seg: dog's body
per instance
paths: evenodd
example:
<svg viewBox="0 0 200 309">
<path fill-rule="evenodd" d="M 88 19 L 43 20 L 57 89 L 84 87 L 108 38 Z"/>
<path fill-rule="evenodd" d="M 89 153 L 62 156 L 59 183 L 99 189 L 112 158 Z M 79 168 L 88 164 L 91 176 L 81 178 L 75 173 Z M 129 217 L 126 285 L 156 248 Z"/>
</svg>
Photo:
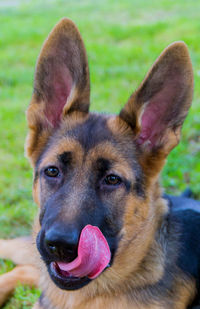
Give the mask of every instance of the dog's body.
<svg viewBox="0 0 200 309">
<path fill-rule="evenodd" d="M 78 30 L 70 20 L 63 19 L 53 30 L 44 45 L 37 64 L 33 95 L 27 115 L 30 132 L 27 141 L 27 153 L 34 168 L 34 180 L 33 193 L 35 201 L 40 207 L 40 214 L 35 220 L 33 237 L 41 254 L 35 253 L 36 265 L 39 270 L 40 284 L 42 294 L 34 309 L 98 309 L 102 308 L 115 309 L 157 309 L 165 308 L 183 309 L 198 304 L 200 246 L 197 241 L 200 230 L 200 213 L 198 213 L 198 201 L 194 208 L 195 201 L 163 196 L 159 184 L 159 175 L 168 154 L 179 142 L 181 127 L 191 103 L 193 90 L 193 75 L 190 59 L 185 44 L 180 42 L 172 44 L 161 54 L 142 84 L 129 100 L 118 116 L 89 113 L 89 73 L 85 49 Z M 111 255 L 110 264 L 93 279 L 90 274 L 83 276 L 73 276 L 73 273 L 63 271 L 62 264 L 66 267 L 77 259 L 83 229 L 89 226 L 98 227 L 97 245 L 103 238 L 103 243 L 108 245 Z M 15 247 L 23 246 L 24 240 L 17 240 L 11 250 L 8 242 L 2 240 L 0 254 L 3 258 L 12 258 L 15 251 L 15 263 L 32 264 L 28 247 L 19 250 L 17 256 Z M 23 283 L 33 274 L 31 284 L 37 284 L 37 275 L 31 265 L 29 269 L 24 271 Z M 13 286 L 19 278 L 23 266 L 19 266 Z M 2 303 L 13 287 L 2 296 Z M 8 279 L 3 277 L 5 285 Z M 91 242 L 89 233 L 87 241 Z"/>
</svg>

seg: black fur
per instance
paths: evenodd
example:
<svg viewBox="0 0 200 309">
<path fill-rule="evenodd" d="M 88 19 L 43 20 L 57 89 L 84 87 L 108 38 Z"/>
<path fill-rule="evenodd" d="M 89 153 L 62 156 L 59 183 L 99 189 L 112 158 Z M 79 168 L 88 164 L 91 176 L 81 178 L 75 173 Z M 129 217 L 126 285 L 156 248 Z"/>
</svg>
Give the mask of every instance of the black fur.
<svg viewBox="0 0 200 309">
<path fill-rule="evenodd" d="M 192 305 L 187 308 L 190 309 L 196 309 L 200 308 L 195 306 L 200 306 L 200 243 L 199 239 L 200 233 L 200 201 L 195 200 L 187 197 L 189 193 L 178 196 L 173 196 L 165 194 L 163 198 L 167 199 L 170 207 L 170 215 L 171 219 L 179 228 L 179 245 L 178 266 L 184 273 L 195 279 L 196 284 L 197 294 L 195 299 Z M 190 196 L 192 194 L 190 190 Z"/>
</svg>

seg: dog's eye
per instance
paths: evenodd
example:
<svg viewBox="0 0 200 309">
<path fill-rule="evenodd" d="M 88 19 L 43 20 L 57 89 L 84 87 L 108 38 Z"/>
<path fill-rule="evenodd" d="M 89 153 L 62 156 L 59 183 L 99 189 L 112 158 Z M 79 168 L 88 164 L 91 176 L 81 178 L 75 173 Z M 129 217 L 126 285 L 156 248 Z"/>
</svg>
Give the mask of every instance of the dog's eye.
<svg viewBox="0 0 200 309">
<path fill-rule="evenodd" d="M 45 175 L 49 177 L 57 177 L 59 174 L 59 169 L 57 167 L 51 166 L 47 168 L 44 170 Z"/>
<path fill-rule="evenodd" d="M 106 185 L 112 185 L 116 186 L 114 185 L 119 185 L 122 181 L 120 177 L 116 175 L 112 174 L 108 175 L 104 180 Z"/>
</svg>

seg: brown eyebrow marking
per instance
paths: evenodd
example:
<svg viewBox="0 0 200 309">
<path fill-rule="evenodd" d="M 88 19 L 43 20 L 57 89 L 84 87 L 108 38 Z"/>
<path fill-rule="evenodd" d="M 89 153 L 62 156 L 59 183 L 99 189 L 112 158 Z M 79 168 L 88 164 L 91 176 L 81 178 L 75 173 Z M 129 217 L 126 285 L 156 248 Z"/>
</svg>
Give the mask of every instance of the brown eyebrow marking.
<svg viewBox="0 0 200 309">
<path fill-rule="evenodd" d="M 64 153 L 71 153 L 71 159 L 74 156 L 76 159 L 76 161 L 81 163 L 83 160 L 84 154 L 84 150 L 80 143 L 76 139 L 67 137 L 64 137 L 59 140 L 59 143 L 55 143 L 51 145 L 50 146 L 43 155 L 39 164 L 39 168 L 41 168 L 51 163 L 57 162 L 60 155 L 62 156 Z M 67 159 L 65 154 L 64 156 L 65 158 L 66 159 Z M 70 155 L 68 154 L 68 160 Z M 72 157 L 72 152 L 73 154 L 74 155 Z"/>
<path fill-rule="evenodd" d="M 109 160 L 102 157 L 99 157 L 96 162 L 96 168 L 100 171 L 106 171 L 110 169 L 111 164 Z"/>
<path fill-rule="evenodd" d="M 110 169 L 111 167 L 115 169 L 120 173 L 123 174 L 125 178 L 130 179 L 128 178 L 133 179 L 135 178 L 134 174 L 134 170 L 130 167 L 130 165 L 125 158 L 121 156 L 121 153 L 111 142 L 107 141 L 106 142 L 102 142 L 98 144 L 88 151 L 87 159 L 86 160 L 86 164 L 90 165 L 91 163 L 89 162 L 97 162 L 98 158 L 102 158 L 110 163 Z"/>
<path fill-rule="evenodd" d="M 58 155 L 58 159 L 62 164 L 66 165 L 71 163 L 72 159 L 72 152 L 70 151 L 66 151 Z"/>
<path fill-rule="evenodd" d="M 93 167 L 98 173 L 98 177 L 101 178 L 104 176 L 105 176 L 106 172 L 111 168 L 111 162 L 108 160 L 102 157 L 100 157 L 95 161 L 93 163 Z"/>
<path fill-rule="evenodd" d="M 111 142 L 107 141 L 108 142 L 103 142 L 98 144 L 88 152 L 90 161 L 97 162 L 99 158 L 103 158 L 104 162 L 107 160 L 108 163 L 109 161 L 109 169 L 113 169 L 117 172 L 115 173 L 119 173 L 119 176 L 124 177 L 125 180 L 126 178 L 126 184 L 127 190 L 131 190 L 138 196 L 144 199 L 145 195 L 144 180 L 144 176 L 142 171 L 140 167 L 137 163 L 138 162 L 128 162 L 126 157 L 122 156 L 121 151 L 116 148 Z M 134 185 L 132 187 L 131 184 L 132 181 Z"/>
</svg>

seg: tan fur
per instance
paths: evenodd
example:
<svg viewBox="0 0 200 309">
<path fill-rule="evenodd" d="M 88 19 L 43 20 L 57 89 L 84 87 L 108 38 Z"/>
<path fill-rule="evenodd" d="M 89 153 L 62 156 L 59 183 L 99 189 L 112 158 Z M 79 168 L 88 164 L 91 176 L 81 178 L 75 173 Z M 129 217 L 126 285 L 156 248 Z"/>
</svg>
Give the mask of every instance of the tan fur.
<svg viewBox="0 0 200 309">
<path fill-rule="evenodd" d="M 12 260 L 15 264 L 20 265 L 15 268 L 11 271 L 7 273 L 0 276 L 0 306 L 4 304 L 7 299 L 14 291 L 18 284 L 23 284 L 33 286 L 38 286 L 39 282 L 39 273 L 36 267 L 34 266 L 35 262 L 35 257 L 33 247 L 33 239 L 30 237 L 20 237 L 20 238 L 4 240 L 0 239 L 0 258 Z"/>
<path fill-rule="evenodd" d="M 8 297 L 11 295 L 18 284 L 22 284 L 32 286 L 37 286 L 38 284 L 39 273 L 35 267 L 30 265 L 26 265 L 22 266 L 18 266 L 16 267 L 11 271 L 7 273 L 0 276 L 0 306 L 4 304 Z"/>
<path fill-rule="evenodd" d="M 4 239 L 0 239 L 0 257 L 3 259 L 7 259 L 11 260 L 16 264 L 20 265 L 33 264 L 34 260 L 33 256 L 32 255 L 33 245 L 33 241 L 31 237 L 19 237 L 21 238 L 2 240 Z"/>
</svg>

